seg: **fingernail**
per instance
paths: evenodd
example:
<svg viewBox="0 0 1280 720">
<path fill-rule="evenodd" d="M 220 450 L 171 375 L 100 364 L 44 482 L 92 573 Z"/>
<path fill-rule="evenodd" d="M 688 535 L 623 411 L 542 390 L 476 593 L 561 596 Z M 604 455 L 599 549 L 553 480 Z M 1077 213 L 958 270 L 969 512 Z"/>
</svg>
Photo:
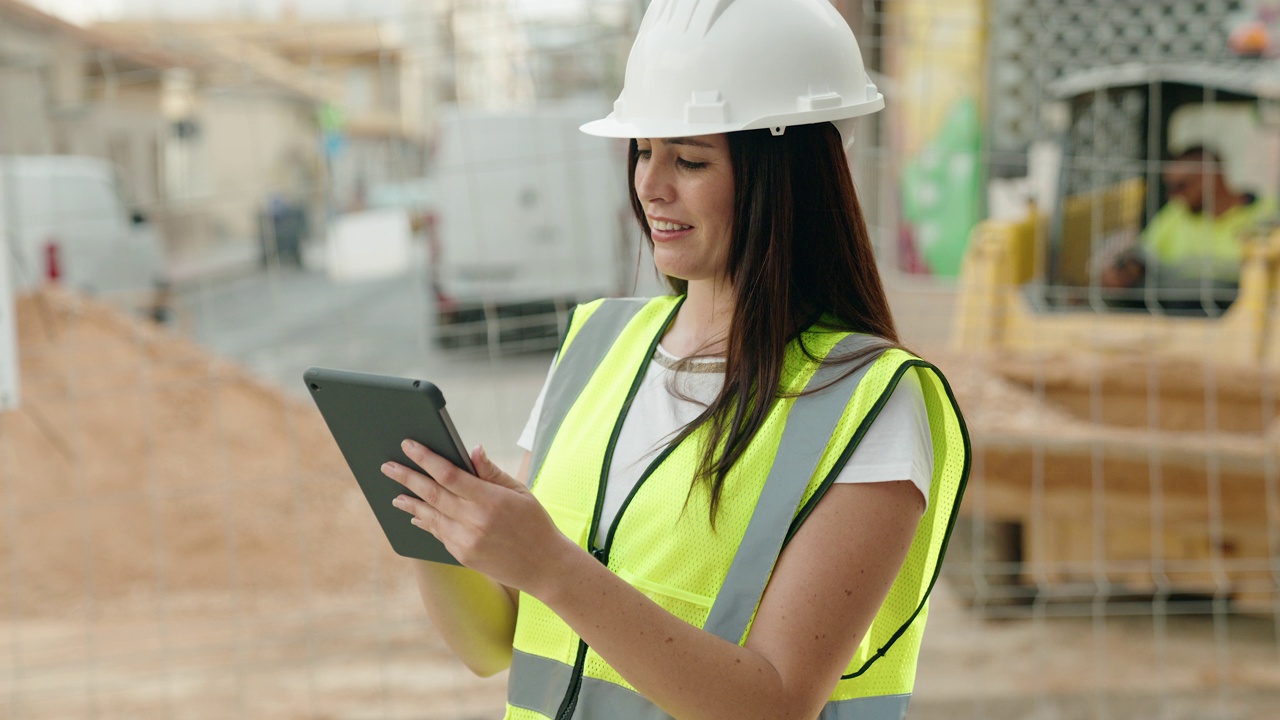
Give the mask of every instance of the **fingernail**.
<svg viewBox="0 0 1280 720">
<path fill-rule="evenodd" d="M 381 466 L 381 470 L 382 470 L 384 474 L 390 474 L 394 469 L 394 464 L 390 462 L 386 462 Z"/>
<path fill-rule="evenodd" d="M 477 450 L 481 458 L 487 461 L 488 457 L 484 447 L 481 443 L 477 445 Z"/>
<path fill-rule="evenodd" d="M 407 451 L 412 449 L 417 445 L 413 440 L 405 439 L 402 443 L 402 448 Z"/>
<path fill-rule="evenodd" d="M 397 496 L 392 502 L 393 506 L 398 508 L 403 505 L 403 501 L 402 496 Z"/>
</svg>

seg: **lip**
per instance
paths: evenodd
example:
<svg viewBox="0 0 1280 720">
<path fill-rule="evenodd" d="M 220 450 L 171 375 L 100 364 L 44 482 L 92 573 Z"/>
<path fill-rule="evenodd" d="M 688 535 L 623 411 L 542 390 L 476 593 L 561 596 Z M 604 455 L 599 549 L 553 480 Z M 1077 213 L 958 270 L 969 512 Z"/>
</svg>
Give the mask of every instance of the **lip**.
<svg viewBox="0 0 1280 720">
<path fill-rule="evenodd" d="M 656 221 L 685 225 L 689 224 L 679 220 L 658 216 L 646 216 L 649 224 L 650 235 L 655 242 L 668 242 L 682 238 L 696 228 L 690 227 L 684 230 L 672 231 L 656 230 L 652 224 Z"/>
</svg>

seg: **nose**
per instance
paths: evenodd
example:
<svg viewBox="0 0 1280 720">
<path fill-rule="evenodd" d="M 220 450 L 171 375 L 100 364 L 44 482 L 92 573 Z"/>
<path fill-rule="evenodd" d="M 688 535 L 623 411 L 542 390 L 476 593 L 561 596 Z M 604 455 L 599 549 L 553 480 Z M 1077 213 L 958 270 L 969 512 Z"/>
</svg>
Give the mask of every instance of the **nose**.
<svg viewBox="0 0 1280 720">
<path fill-rule="evenodd" d="M 637 197 L 644 203 L 653 202 L 669 202 L 674 199 L 674 188 L 671 181 L 672 175 L 665 163 L 657 162 L 656 156 L 649 159 L 637 162 L 633 181 Z"/>
</svg>

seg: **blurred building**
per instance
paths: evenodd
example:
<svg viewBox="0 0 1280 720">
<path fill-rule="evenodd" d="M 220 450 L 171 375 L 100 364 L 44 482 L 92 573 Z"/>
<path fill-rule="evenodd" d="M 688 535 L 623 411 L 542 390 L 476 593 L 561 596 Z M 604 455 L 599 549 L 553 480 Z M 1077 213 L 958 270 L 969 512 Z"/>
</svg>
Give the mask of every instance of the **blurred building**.
<svg viewBox="0 0 1280 720">
<path fill-rule="evenodd" d="M 107 34 L 73 25 L 16 0 L 0 0 L 0 154 L 79 154 L 110 158 L 120 173 L 131 204 L 146 211 L 154 210 L 165 196 L 162 173 L 164 122 L 160 102 L 161 88 L 174 70 L 191 64 L 191 59 L 177 53 L 125 43 Z"/>
<path fill-rule="evenodd" d="M 640 15 L 640 2 L 592 2 L 580 7 L 567 6 L 557 13 L 552 6 L 536 12 L 506 0 L 441 0 L 432 4 L 428 21 L 433 27 L 434 54 L 442 59 L 435 76 L 440 100 L 473 109 L 496 111 L 528 108 L 540 101 L 605 96 L 612 100 L 620 90 L 626 61 Z"/>
<path fill-rule="evenodd" d="M 169 87 L 177 158 L 174 197 L 184 199 L 192 214 L 211 211 L 211 227 L 199 243 L 256 249 L 263 209 L 282 203 L 306 208 L 312 227 L 322 227 L 331 214 L 363 207 L 370 184 L 421 176 L 425 169 L 427 113 L 421 100 L 422 73 L 417 56 L 404 53 L 399 33 L 374 22 L 258 21 L 254 22 L 209 21 L 205 22 L 134 21 L 98 24 L 94 30 L 147 46 L 170 49 L 200 58 L 202 69 L 189 79 L 190 95 L 181 82 Z"/>
</svg>

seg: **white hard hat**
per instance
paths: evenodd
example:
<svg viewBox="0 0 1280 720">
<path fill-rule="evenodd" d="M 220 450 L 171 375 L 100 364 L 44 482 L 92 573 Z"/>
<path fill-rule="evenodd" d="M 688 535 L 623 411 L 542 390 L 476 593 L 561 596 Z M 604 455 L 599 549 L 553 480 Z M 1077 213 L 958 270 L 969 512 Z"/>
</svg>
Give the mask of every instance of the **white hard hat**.
<svg viewBox="0 0 1280 720">
<path fill-rule="evenodd" d="M 653 0 L 643 19 L 628 60 L 623 90 L 608 117 L 582 125 L 582 131 L 591 135 L 622 138 L 678 137 L 767 128 L 780 135 L 788 126 L 831 121 L 839 128 L 846 147 L 853 143 L 852 118 L 881 110 L 885 100 L 866 73 L 856 40 L 847 23 L 827 0 Z"/>
</svg>

